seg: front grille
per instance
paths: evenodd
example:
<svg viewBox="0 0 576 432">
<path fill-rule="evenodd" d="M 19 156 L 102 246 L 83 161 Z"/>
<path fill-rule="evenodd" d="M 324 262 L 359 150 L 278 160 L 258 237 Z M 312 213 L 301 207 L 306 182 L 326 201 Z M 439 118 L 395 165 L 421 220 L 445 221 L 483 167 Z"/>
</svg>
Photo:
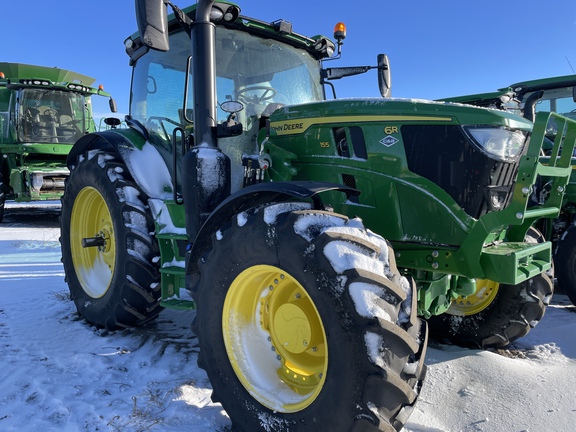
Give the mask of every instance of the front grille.
<svg viewBox="0 0 576 432">
<path fill-rule="evenodd" d="M 460 126 L 430 125 L 404 125 L 401 129 L 409 170 L 435 183 L 449 194 L 465 212 L 476 219 L 491 211 L 504 209 L 510 201 L 518 167 L 517 162 L 510 163 L 494 160 L 478 149 L 465 135 Z"/>
</svg>

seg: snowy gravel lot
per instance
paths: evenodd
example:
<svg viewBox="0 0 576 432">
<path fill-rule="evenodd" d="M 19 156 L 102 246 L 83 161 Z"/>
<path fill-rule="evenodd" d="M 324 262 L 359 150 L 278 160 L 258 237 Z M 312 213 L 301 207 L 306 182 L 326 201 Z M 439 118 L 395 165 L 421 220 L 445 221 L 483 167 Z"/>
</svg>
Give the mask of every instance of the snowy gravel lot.
<svg viewBox="0 0 576 432">
<path fill-rule="evenodd" d="M 80 320 L 69 297 L 60 258 L 58 219 L 59 209 L 57 204 L 23 205 L 7 203 L 5 219 L 0 228 L 0 431 L 187 431 L 203 432 L 226 431 L 231 423 L 221 406 L 210 401 L 210 384 L 204 372 L 196 367 L 197 351 L 196 339 L 190 330 L 192 313 L 165 310 L 155 322 L 141 328 L 114 332 L 101 331 Z M 576 423 L 576 310 L 563 295 L 555 295 L 552 305 L 538 327 L 507 350 L 498 352 L 471 350 L 431 343 L 427 353 L 428 377 L 417 406 L 404 432 L 454 432 L 465 431 L 514 432 L 573 431 Z"/>
</svg>

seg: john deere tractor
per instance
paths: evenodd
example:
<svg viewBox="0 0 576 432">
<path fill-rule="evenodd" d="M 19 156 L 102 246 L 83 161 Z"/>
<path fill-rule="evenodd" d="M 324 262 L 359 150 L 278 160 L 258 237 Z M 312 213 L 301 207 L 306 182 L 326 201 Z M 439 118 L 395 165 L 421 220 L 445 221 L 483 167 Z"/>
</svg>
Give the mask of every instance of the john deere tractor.
<svg viewBox="0 0 576 432">
<path fill-rule="evenodd" d="M 446 99 L 451 101 L 508 110 L 519 114 L 530 120 L 534 120 L 537 113 L 544 112 L 555 112 L 576 120 L 576 75 L 569 75 L 519 82 L 494 92 Z M 553 243 L 554 271 L 559 287 L 571 300 L 576 306 L 576 175 L 573 170 L 568 184 L 559 216 L 555 219 L 542 219 L 537 224 L 544 237 Z M 558 135 L 563 133 L 554 119 L 550 119 L 546 131 L 546 141 L 543 147 L 541 161 L 546 165 L 550 157 L 554 141 Z M 540 187 L 535 190 L 533 201 L 542 200 L 549 192 L 550 185 L 545 181 L 540 181 Z M 573 154 L 571 165 L 576 167 L 576 158 Z"/>
<path fill-rule="evenodd" d="M 70 173 L 62 199 L 61 244 L 67 283 L 79 313 L 94 325 L 112 330 L 147 324 L 167 308 L 195 310 L 192 326 L 201 346 L 197 364 L 206 371 L 213 388 L 212 400 L 222 403 L 237 431 L 400 431 L 415 405 L 425 374 L 426 322 L 418 318 L 444 314 L 460 296 L 474 297 L 473 306 L 458 305 L 470 313 L 455 320 L 451 337 L 478 346 L 503 346 L 526 333 L 542 318 L 553 288 L 545 273 L 552 266 L 550 242 L 530 242 L 529 227 L 540 217 L 557 217 L 569 174 L 570 159 L 553 157 L 551 166 L 542 166 L 538 160 L 549 115 L 573 137 L 576 123 L 551 113 L 535 123 L 511 113 L 462 105 L 390 98 L 390 71 L 385 54 L 372 66 L 325 68 L 326 61 L 339 57 L 346 27 L 338 24 L 334 42 L 324 36 L 306 37 L 295 32 L 288 21 L 266 22 L 243 16 L 235 4 L 205 0 L 182 10 L 164 0 L 137 0 L 136 13 L 139 30 L 124 41 L 133 70 L 128 127 L 88 134 L 77 141 L 67 159 Z M 383 98 L 336 100 L 333 80 L 376 69 Z M 527 207 L 538 174 L 551 178 L 552 190 L 543 202 Z M 574 139 L 554 144 L 573 149 Z M 175 13 L 167 16 L 167 3 Z"/>
<path fill-rule="evenodd" d="M 95 80 L 87 76 L 63 69 L 15 63 L 0 62 L 0 223 L 3 219 L 5 199 L 11 199 L 22 202 L 59 199 L 64 189 L 64 183 L 69 171 L 66 165 L 66 157 L 73 144 L 85 134 L 96 131 L 92 113 L 91 96 L 96 95 L 111 97 L 103 89 L 90 87 Z"/>
</svg>

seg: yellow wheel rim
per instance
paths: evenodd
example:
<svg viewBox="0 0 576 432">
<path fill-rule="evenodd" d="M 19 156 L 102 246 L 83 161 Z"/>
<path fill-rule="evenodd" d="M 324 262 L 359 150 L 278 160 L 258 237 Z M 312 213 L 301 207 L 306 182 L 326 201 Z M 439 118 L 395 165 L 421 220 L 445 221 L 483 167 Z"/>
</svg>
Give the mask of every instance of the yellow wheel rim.
<svg viewBox="0 0 576 432">
<path fill-rule="evenodd" d="M 78 194 L 73 205 L 70 222 L 70 245 L 73 263 L 79 282 L 86 293 L 93 298 L 100 298 L 105 295 L 109 288 L 114 272 L 116 252 L 112 219 L 109 209 L 102 195 L 94 187 L 85 187 Z M 82 240 L 86 238 L 97 238 L 98 236 L 104 240 L 104 245 L 96 247 L 82 247 Z"/>
<path fill-rule="evenodd" d="M 272 410 L 285 413 L 297 412 L 311 404 L 319 394 L 325 381 L 328 362 L 328 351 L 325 332 L 320 315 L 310 296 L 298 281 L 288 273 L 274 266 L 258 265 L 244 270 L 231 284 L 225 299 L 222 321 L 223 335 L 228 357 L 237 376 L 245 388 L 258 402 Z"/>
<path fill-rule="evenodd" d="M 474 315 L 482 311 L 492 303 L 498 292 L 500 284 L 491 280 L 484 279 L 482 280 L 476 280 L 476 291 L 474 294 L 467 296 L 460 296 L 455 299 L 450 306 L 447 312 L 452 315 L 465 316 Z"/>
</svg>

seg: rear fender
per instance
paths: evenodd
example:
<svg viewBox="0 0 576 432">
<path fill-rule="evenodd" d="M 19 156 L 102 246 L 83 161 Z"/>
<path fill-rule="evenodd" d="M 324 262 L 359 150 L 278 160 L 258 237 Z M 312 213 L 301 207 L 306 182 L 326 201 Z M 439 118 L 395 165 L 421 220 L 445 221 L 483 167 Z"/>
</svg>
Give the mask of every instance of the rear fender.
<svg viewBox="0 0 576 432">
<path fill-rule="evenodd" d="M 248 209 L 268 204 L 285 202 L 290 200 L 295 201 L 312 201 L 313 208 L 319 210 L 327 210 L 318 194 L 323 192 L 336 190 L 347 194 L 358 195 L 360 191 L 337 183 L 314 182 L 308 181 L 294 181 L 292 182 L 282 182 L 260 183 L 245 188 L 236 193 L 231 195 L 214 210 L 203 225 L 198 233 L 187 254 L 186 263 L 186 274 L 190 275 L 197 272 L 197 263 L 203 253 L 209 249 L 212 235 L 225 224 L 235 215 Z M 187 278 L 187 288 L 191 288 L 190 278 Z"/>
</svg>

